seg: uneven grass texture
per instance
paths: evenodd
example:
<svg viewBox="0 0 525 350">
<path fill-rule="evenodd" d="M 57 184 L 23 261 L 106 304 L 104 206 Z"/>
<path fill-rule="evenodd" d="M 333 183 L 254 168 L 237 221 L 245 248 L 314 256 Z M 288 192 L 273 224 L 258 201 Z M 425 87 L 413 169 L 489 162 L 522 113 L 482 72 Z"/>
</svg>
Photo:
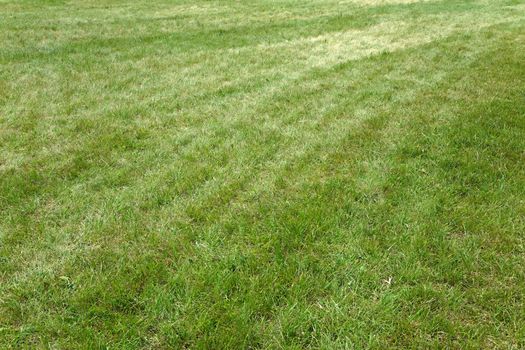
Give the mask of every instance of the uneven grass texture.
<svg viewBox="0 0 525 350">
<path fill-rule="evenodd" d="M 0 0 L 0 348 L 105 349 L 365 349 L 453 348 L 460 349 L 525 349 L 525 0 L 394 0 L 122 1 Z"/>
</svg>

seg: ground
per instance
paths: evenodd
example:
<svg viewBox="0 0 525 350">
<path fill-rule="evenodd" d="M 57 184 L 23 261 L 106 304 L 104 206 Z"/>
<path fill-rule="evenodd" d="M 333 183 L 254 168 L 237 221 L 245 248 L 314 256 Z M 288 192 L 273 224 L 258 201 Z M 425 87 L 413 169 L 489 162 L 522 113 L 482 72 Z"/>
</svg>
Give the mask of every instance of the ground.
<svg viewBox="0 0 525 350">
<path fill-rule="evenodd" d="M 97 1 L 0 1 L 0 348 L 106 349 L 243 348 L 292 349 L 525 348 L 525 0 L 397 0 Z"/>
</svg>

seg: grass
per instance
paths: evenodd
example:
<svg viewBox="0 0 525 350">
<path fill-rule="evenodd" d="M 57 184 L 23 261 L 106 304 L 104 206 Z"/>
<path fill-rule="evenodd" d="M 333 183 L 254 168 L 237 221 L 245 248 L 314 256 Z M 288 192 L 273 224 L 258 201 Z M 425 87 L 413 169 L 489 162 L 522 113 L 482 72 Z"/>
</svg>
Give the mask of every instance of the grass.
<svg viewBox="0 0 525 350">
<path fill-rule="evenodd" d="M 423 0 L 141 1 L 22 1 L 0 0 L 0 348 L 106 349 L 223 348 L 343 349 L 394 348 L 521 349 L 525 343 L 525 0 Z"/>
</svg>

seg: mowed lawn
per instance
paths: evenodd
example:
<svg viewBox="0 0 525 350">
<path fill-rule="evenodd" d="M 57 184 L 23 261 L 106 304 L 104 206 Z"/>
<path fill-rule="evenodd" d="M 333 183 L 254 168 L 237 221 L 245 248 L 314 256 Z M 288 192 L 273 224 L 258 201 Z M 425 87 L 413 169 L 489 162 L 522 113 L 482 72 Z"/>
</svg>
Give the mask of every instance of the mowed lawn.
<svg viewBox="0 0 525 350">
<path fill-rule="evenodd" d="M 134 1 L 68 1 L 0 0 L 0 348 L 103 349 L 428 349 L 525 349 L 525 0 L 254 0 L 238 1 L 168 0 Z"/>
</svg>

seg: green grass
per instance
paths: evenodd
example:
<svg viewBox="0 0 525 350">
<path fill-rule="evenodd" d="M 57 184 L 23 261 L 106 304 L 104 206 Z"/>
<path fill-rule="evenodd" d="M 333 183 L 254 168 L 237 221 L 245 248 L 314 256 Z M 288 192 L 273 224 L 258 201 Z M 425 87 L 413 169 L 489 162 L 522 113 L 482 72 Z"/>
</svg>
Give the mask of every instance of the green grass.
<svg viewBox="0 0 525 350">
<path fill-rule="evenodd" d="M 266 348 L 271 349 L 381 349 L 392 348 L 523 349 L 525 340 L 525 0 L 418 0 L 100 1 L 0 1 L 0 349 L 39 348 L 68 349 Z"/>
</svg>

